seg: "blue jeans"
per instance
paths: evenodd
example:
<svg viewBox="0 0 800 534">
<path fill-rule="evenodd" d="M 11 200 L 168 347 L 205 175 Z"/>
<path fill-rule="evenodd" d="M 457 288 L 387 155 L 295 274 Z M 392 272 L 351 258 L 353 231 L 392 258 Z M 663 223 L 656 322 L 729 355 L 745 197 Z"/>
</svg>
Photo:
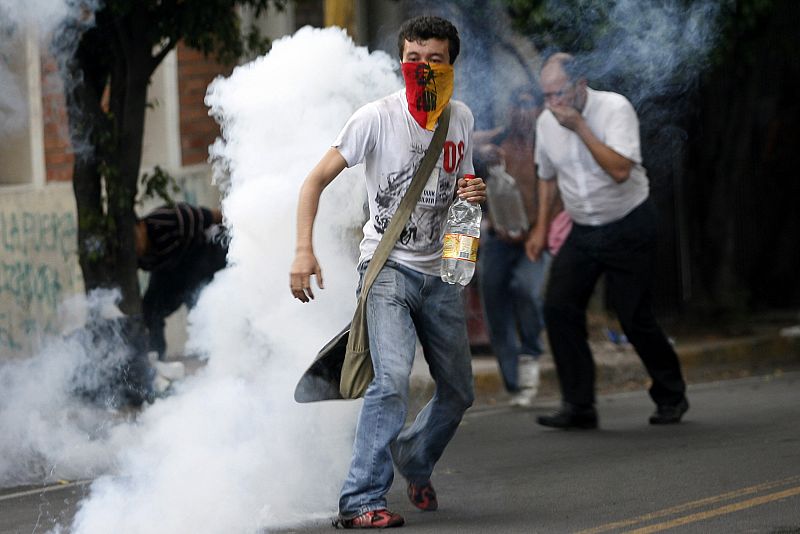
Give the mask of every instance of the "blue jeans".
<svg viewBox="0 0 800 534">
<path fill-rule="evenodd" d="M 518 367 L 520 354 L 539 356 L 542 352 L 540 335 L 544 325 L 543 316 L 543 286 L 551 258 L 546 252 L 537 262 L 533 262 L 526 256 L 523 244 L 510 244 L 487 232 L 480 245 L 478 273 L 480 290 L 492 348 L 497 358 L 504 384 L 509 393 L 519 391 Z"/>
<path fill-rule="evenodd" d="M 340 495 L 339 508 L 342 517 L 350 518 L 372 510 L 386 508 L 386 497 L 394 478 L 393 459 L 401 474 L 410 482 L 423 482 L 429 480 L 434 466 L 457 429 L 463 415 L 474 399 L 471 359 L 466 329 L 462 286 L 445 284 L 439 277 L 423 274 L 388 260 L 373 284 L 367 300 L 367 320 L 371 355 L 375 377 L 366 392 L 356 428 L 353 458 Z M 412 425 L 401 432 L 408 412 L 409 382 L 418 335 L 427 363 L 436 385 L 433 397 L 418 415 Z M 363 280 L 365 265 L 359 269 Z"/>
</svg>

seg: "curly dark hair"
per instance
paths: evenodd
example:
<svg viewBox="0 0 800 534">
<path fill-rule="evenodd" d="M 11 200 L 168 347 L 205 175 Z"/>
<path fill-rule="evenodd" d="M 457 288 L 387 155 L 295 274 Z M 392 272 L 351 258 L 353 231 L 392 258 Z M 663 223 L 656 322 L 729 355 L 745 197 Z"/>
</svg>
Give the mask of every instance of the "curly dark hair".
<svg viewBox="0 0 800 534">
<path fill-rule="evenodd" d="M 403 23 L 398 34 L 398 50 L 401 61 L 403 56 L 404 46 L 406 41 L 413 42 L 418 42 L 427 40 L 433 38 L 437 39 L 448 40 L 449 44 L 450 65 L 454 63 L 460 51 L 460 40 L 457 29 L 452 23 L 445 19 L 434 16 L 419 16 L 410 19 Z"/>
</svg>

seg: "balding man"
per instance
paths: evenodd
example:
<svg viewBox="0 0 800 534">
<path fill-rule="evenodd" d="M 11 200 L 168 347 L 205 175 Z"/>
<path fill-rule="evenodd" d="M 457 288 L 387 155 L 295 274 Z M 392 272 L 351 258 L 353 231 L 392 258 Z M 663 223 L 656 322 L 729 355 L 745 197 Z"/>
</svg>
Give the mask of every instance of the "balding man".
<svg viewBox="0 0 800 534">
<path fill-rule="evenodd" d="M 677 355 L 656 321 L 651 304 L 656 255 L 656 225 L 646 172 L 642 165 L 638 118 L 630 102 L 620 94 L 590 89 L 576 59 L 569 54 L 559 53 L 550 57 L 542 67 L 540 80 L 546 108 L 538 120 L 536 154 L 539 182 L 539 208 L 537 222 L 526 241 L 526 251 L 533 260 L 538 259 L 545 248 L 551 206 L 557 184 L 566 210 L 574 221 L 572 231 L 553 261 L 544 307 L 546 327 L 559 378 L 562 396 L 562 408 L 552 415 L 538 417 L 539 424 L 552 428 L 597 428 L 594 385 L 595 373 L 593 358 L 587 339 L 586 307 L 599 277 L 605 273 L 608 293 L 626 336 L 633 345 L 652 379 L 649 394 L 658 407 L 648 421 L 652 424 L 678 423 L 689 406 L 685 394 L 686 389 Z"/>
</svg>

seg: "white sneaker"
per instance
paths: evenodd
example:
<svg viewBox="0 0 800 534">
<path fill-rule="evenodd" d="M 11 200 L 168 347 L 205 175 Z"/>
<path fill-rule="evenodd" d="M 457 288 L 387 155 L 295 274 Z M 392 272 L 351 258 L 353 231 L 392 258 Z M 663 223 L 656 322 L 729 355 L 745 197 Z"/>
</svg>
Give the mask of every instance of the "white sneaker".
<svg viewBox="0 0 800 534">
<path fill-rule="evenodd" d="M 520 355 L 518 370 L 518 381 L 521 389 L 511 397 L 510 404 L 513 406 L 526 408 L 532 406 L 534 400 L 538 392 L 540 377 L 539 363 L 537 359 L 530 355 Z"/>
<path fill-rule="evenodd" d="M 521 390 L 527 390 L 528 396 L 532 399 L 535 397 L 538 391 L 540 380 L 540 369 L 538 360 L 531 356 L 525 355 L 520 356 L 518 371 L 519 383 Z"/>
<path fill-rule="evenodd" d="M 511 405 L 516 407 L 525 408 L 531 407 L 534 399 L 536 395 L 536 390 L 532 390 L 531 388 L 521 388 L 516 394 L 512 395 L 510 402 Z"/>
<path fill-rule="evenodd" d="M 182 379 L 185 377 L 185 365 L 181 362 L 170 362 L 156 361 L 152 364 L 158 375 L 170 381 L 174 381 Z"/>
<path fill-rule="evenodd" d="M 153 389 L 157 395 L 163 395 L 171 385 L 171 381 L 162 376 L 157 375 L 153 382 Z"/>
</svg>

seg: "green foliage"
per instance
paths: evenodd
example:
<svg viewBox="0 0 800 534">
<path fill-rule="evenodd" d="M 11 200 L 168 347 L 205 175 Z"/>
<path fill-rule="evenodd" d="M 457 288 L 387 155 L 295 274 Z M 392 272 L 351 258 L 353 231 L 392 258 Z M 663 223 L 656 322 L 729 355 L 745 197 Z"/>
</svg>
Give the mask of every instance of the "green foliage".
<svg viewBox="0 0 800 534">
<path fill-rule="evenodd" d="M 658 96 L 683 94 L 693 87 L 726 34 L 722 29 L 739 4 L 751 6 L 774 0 L 504 0 L 516 29 L 526 35 L 544 55 L 556 50 L 571 52 L 575 55 L 594 88 L 615 90 L 624 93 L 637 106 L 643 101 Z"/>
<path fill-rule="evenodd" d="M 760 31 L 765 18 L 769 16 L 779 2 L 790 2 L 795 0 L 730 0 L 724 4 L 722 33 L 723 37 L 719 46 L 715 51 L 713 59 L 716 64 L 724 63 L 733 54 L 738 53 L 737 61 L 747 64 L 754 62 L 755 53 L 748 45 Z M 772 35 L 778 48 L 783 48 L 782 53 L 795 54 L 793 39 L 784 39 L 782 35 Z M 788 43 L 792 43 L 791 47 L 783 46 Z M 792 26 L 796 24 L 796 20 L 791 22 Z M 797 32 L 796 27 L 792 31 Z"/>
<path fill-rule="evenodd" d="M 612 0 L 564 0 L 557 2 L 546 0 L 505 0 L 515 29 L 528 36 L 539 50 L 556 49 L 577 52 L 593 50 L 598 40 L 608 34 L 613 28 L 613 21 L 609 21 L 609 12 L 616 2 Z"/>
<path fill-rule="evenodd" d="M 264 13 L 271 6 L 283 11 L 289 0 L 137 0 L 133 3 L 129 0 L 106 0 L 106 9 L 113 13 L 113 18 L 120 18 L 131 15 L 135 11 L 143 10 L 146 24 L 139 28 L 137 38 L 146 42 L 154 48 L 184 40 L 187 45 L 200 51 L 207 55 L 214 55 L 223 63 L 232 64 L 256 47 L 264 45 L 265 41 L 256 28 L 249 28 L 243 41 L 239 9 L 248 8 L 256 17 Z"/>
<path fill-rule="evenodd" d="M 576 53 L 594 50 L 598 44 L 624 30 L 610 15 L 619 1 L 612 0 L 504 0 L 515 29 L 530 38 L 539 50 L 558 49 Z M 777 2 L 790 0 L 719 0 L 718 4 L 721 11 L 719 20 L 721 36 L 712 58 L 716 61 L 739 42 L 757 29 L 765 16 L 775 8 Z M 699 3 L 699 0 L 676 0 L 672 3 L 678 8 L 687 9 Z M 704 28 L 705 31 L 715 31 L 715 28 Z"/>
<path fill-rule="evenodd" d="M 180 188 L 175 178 L 161 167 L 156 165 L 152 173 L 143 173 L 140 179 L 141 191 L 139 202 L 149 199 L 156 198 L 160 198 L 168 205 L 174 205 L 174 200 L 172 195 L 180 193 Z"/>
<path fill-rule="evenodd" d="M 255 26 L 251 25 L 245 36 L 245 43 L 246 49 L 243 57 L 253 58 L 264 54 L 269 51 L 271 44 L 270 39 L 262 35 L 259 29 Z"/>
</svg>

